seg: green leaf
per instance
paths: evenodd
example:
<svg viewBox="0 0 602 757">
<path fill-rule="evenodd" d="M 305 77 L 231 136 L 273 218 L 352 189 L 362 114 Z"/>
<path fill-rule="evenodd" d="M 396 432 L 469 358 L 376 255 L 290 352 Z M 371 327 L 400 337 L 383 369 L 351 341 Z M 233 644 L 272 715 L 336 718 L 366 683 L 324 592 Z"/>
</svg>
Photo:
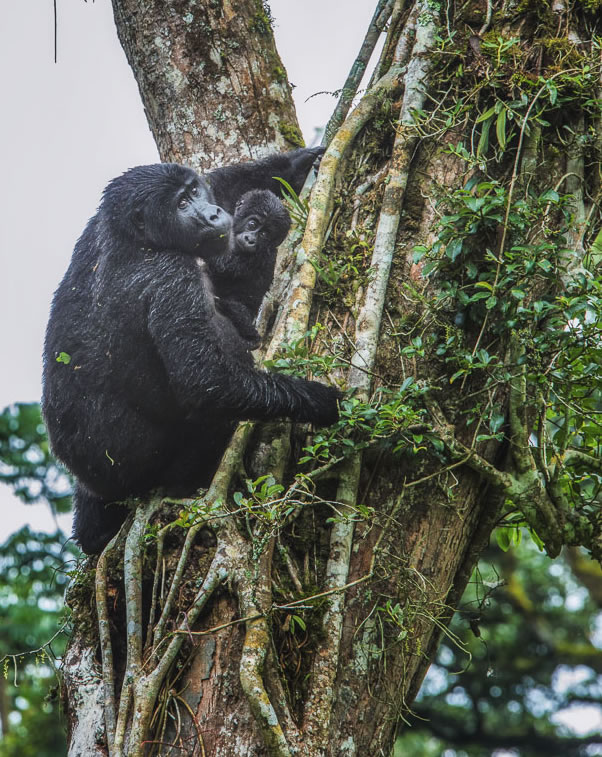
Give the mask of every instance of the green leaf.
<svg viewBox="0 0 602 757">
<path fill-rule="evenodd" d="M 431 442 L 435 450 L 439 452 L 443 452 L 444 450 L 444 445 L 443 441 L 435 437 L 431 437 Z"/>
<path fill-rule="evenodd" d="M 297 615 L 292 615 L 292 619 L 296 625 L 297 624 L 303 631 L 307 631 L 306 630 L 307 627 L 305 622 L 301 617 Z"/>
<path fill-rule="evenodd" d="M 423 245 L 418 245 L 413 248 L 413 262 L 417 264 L 428 251 L 427 247 Z"/>
<path fill-rule="evenodd" d="M 474 263 L 468 263 L 466 267 L 467 274 L 470 279 L 474 279 L 478 273 L 478 269 Z"/>
<path fill-rule="evenodd" d="M 449 382 L 451 384 L 457 379 L 461 376 L 462 376 L 466 373 L 466 369 L 461 369 L 457 371 L 450 377 Z"/>
<path fill-rule="evenodd" d="M 495 114 L 496 110 L 496 106 L 495 105 L 488 109 L 476 119 L 475 123 L 480 123 L 490 118 Z"/>
<path fill-rule="evenodd" d="M 452 240 L 447 244 L 446 249 L 446 255 L 452 262 L 461 254 L 463 245 L 463 239 L 460 237 Z"/>
<path fill-rule="evenodd" d="M 504 107 L 499 114 L 496 123 L 496 133 L 499 145 L 503 151 L 506 147 L 506 110 Z"/>
<path fill-rule="evenodd" d="M 489 143 L 489 132 L 491 125 L 493 121 L 493 115 L 488 120 L 484 121 L 481 134 L 477 148 L 477 157 L 481 157 L 487 151 Z"/>
<path fill-rule="evenodd" d="M 71 357 L 68 353 L 64 352 L 60 352 L 56 359 L 57 362 L 62 363 L 66 365 L 70 364 L 72 358 Z"/>
<path fill-rule="evenodd" d="M 465 199 L 465 204 L 470 210 L 474 212 L 478 212 L 483 206 L 487 202 L 487 198 L 483 197 L 470 197 Z"/>
<path fill-rule="evenodd" d="M 515 529 L 506 527 L 500 527 L 495 530 L 496 538 L 497 542 L 500 548 L 505 552 L 507 552 L 511 546 L 513 542 L 513 538 L 512 533 Z"/>
<path fill-rule="evenodd" d="M 489 427 L 492 433 L 497 433 L 505 421 L 505 416 L 498 413 L 494 413 L 491 417 L 489 423 Z"/>
</svg>

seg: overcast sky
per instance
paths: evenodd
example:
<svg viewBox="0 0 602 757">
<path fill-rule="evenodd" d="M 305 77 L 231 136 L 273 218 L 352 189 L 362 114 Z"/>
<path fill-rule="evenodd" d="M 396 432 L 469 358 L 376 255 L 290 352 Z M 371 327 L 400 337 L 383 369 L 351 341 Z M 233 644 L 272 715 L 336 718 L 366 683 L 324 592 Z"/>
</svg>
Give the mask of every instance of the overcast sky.
<svg viewBox="0 0 602 757">
<path fill-rule="evenodd" d="M 156 162 L 159 158 L 145 119 L 136 84 L 115 33 L 110 0 L 58 0 L 58 64 L 54 64 L 52 0 L 4 0 L 0 3 L 2 102 L 0 138 L 3 153 L 2 180 L 0 184 L 0 253 L 2 257 L 2 286 L 0 300 L 0 335 L 3 359 L 0 374 L 0 409 L 14 402 L 39 401 L 42 344 L 51 298 L 69 262 L 73 246 L 98 204 L 102 190 L 109 180 L 133 165 Z M 377 0 L 345 0 L 345 29 L 340 29 L 340 0 L 272 0 L 276 40 L 294 90 L 301 125 L 307 142 L 311 144 L 316 128 L 325 125 L 336 101 L 326 94 L 306 99 L 316 92 L 339 90 L 355 57 Z M 52 528 L 47 506 L 25 506 L 13 498 L 8 487 L 0 485 L 0 541 L 26 521 L 36 528 Z M 62 523 L 68 533 L 71 525 Z"/>
</svg>

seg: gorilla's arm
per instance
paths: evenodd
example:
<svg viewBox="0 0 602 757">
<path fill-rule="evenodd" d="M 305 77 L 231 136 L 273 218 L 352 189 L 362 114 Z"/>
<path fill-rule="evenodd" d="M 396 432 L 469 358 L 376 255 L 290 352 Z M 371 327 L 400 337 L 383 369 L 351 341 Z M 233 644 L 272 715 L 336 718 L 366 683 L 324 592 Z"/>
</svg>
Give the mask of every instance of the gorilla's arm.
<svg viewBox="0 0 602 757">
<path fill-rule="evenodd" d="M 317 382 L 259 371 L 254 366 L 251 356 L 243 350 L 241 355 L 240 337 L 230 323 L 215 312 L 212 297 L 201 272 L 194 279 L 180 268 L 155 283 L 148 310 L 148 330 L 165 367 L 176 402 L 188 419 L 200 419 L 209 411 L 234 419 L 267 420 L 283 417 L 324 425 L 334 423 L 338 416 L 337 401 L 341 395 L 337 390 Z"/>
<path fill-rule="evenodd" d="M 212 171 L 205 176 L 213 191 L 217 205 L 232 213 L 239 197 L 252 189 L 268 189 L 280 197 L 282 185 L 272 177 L 284 178 L 298 194 L 301 190 L 314 161 L 324 153 L 324 147 L 313 148 L 302 148 L 286 153 L 275 154 L 261 160 L 221 167 Z"/>
<path fill-rule="evenodd" d="M 232 323 L 242 338 L 248 343 L 246 347 L 250 350 L 256 349 L 261 343 L 261 337 L 254 325 L 255 315 L 251 309 L 237 299 L 236 293 L 228 297 L 216 297 L 215 301 L 218 311 L 228 318 Z"/>
</svg>

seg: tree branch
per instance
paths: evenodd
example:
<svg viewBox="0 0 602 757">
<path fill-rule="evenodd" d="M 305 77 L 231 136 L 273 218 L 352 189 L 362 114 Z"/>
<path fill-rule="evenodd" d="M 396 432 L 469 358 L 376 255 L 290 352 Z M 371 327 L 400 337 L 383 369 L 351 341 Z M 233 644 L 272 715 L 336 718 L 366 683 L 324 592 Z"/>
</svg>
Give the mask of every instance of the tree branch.
<svg viewBox="0 0 602 757">
<path fill-rule="evenodd" d="M 340 96 L 334 111 L 325 129 L 322 144 L 327 145 L 344 120 L 348 113 L 380 35 L 391 15 L 396 0 L 379 0 L 379 1 L 357 57 L 342 88 Z"/>
<path fill-rule="evenodd" d="M 422 25 L 417 23 L 420 15 L 428 12 L 427 2 L 417 2 L 396 47 L 391 71 L 407 59 L 410 40 L 415 32 L 415 39 L 405 78 L 405 90 L 377 228 L 370 269 L 372 273 L 363 300 L 358 303 L 355 336 L 355 346 L 347 383 L 365 397 L 369 392 L 386 293 L 410 166 L 418 138 L 412 113 L 424 105 L 425 86 L 432 63 L 427 54 L 433 44 L 436 25 L 434 16 L 427 16 L 430 20 Z M 333 596 L 324 614 L 322 625 L 325 640 L 314 660 L 312 671 L 312 683 L 306 706 L 303 729 L 308 735 L 308 746 L 317 753 L 325 751 L 329 740 L 329 727 L 333 704 L 346 596 L 341 592 Z M 354 520 L 350 518 L 335 523 L 331 529 L 329 558 L 327 563 L 324 584 L 327 589 L 347 583 L 354 530 Z M 361 453 L 355 453 L 342 467 L 336 499 L 344 506 L 343 512 L 349 512 L 356 505 L 362 462 Z"/>
</svg>

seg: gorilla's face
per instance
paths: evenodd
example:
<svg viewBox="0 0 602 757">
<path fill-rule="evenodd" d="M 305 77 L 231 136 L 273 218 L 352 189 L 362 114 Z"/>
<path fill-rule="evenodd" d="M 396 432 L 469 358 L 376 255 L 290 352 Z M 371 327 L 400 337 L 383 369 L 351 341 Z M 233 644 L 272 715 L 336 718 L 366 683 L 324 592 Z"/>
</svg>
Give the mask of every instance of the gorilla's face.
<svg viewBox="0 0 602 757">
<path fill-rule="evenodd" d="M 157 188 L 143 208 L 144 227 L 145 239 L 151 246 L 177 250 L 204 257 L 209 257 L 224 252 L 227 248 L 232 220 L 230 215 L 214 203 L 214 198 L 206 182 L 192 170 L 178 166 L 179 169 L 169 182 L 160 182 Z"/>
<path fill-rule="evenodd" d="M 192 169 L 176 164 L 165 163 L 133 168 L 111 182 L 105 191 L 101 210 L 115 236 L 128 238 L 141 246 L 167 251 L 182 252 L 203 257 L 211 257 L 227 250 L 232 220 L 230 215 L 215 204 L 213 195 L 207 183 Z"/>
<path fill-rule="evenodd" d="M 276 247 L 283 241 L 287 234 L 291 224 L 289 215 L 282 203 L 270 190 L 252 190 L 241 197 L 236 206 L 233 222 L 233 233 L 236 249 L 240 252 L 246 253 L 263 252 L 269 247 Z"/>
</svg>

